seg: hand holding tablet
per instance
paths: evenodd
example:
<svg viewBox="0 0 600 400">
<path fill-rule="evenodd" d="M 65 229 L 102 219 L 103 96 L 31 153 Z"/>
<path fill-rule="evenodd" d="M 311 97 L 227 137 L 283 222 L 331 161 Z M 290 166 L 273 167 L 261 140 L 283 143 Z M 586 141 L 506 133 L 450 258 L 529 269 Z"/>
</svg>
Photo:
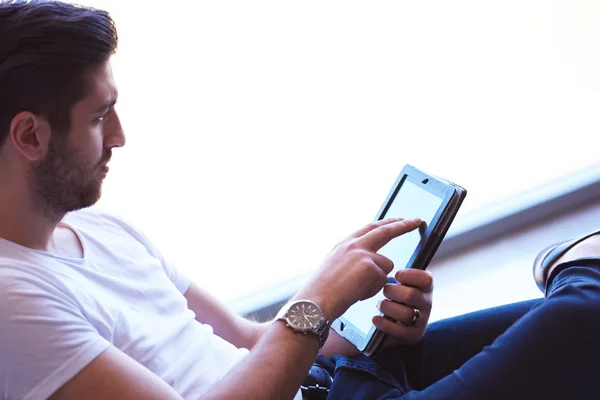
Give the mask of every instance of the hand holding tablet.
<svg viewBox="0 0 600 400">
<path fill-rule="evenodd" d="M 423 221 L 420 228 L 404 234 L 392 240 L 377 252 L 393 261 L 395 267 L 388 275 L 388 281 L 394 281 L 398 271 L 408 268 L 426 269 L 454 218 L 466 195 L 465 189 L 451 182 L 425 173 L 407 164 L 401 172 L 376 216 L 375 221 L 392 217 L 419 218 Z M 380 350 L 385 334 L 373 325 L 370 317 L 377 312 L 377 302 L 386 300 L 385 291 L 396 290 L 396 295 L 402 295 L 398 290 L 407 290 L 411 288 L 393 288 L 394 285 L 388 285 L 372 297 L 354 304 L 340 317 L 333 322 L 332 328 L 366 355 L 372 355 Z M 410 321 L 401 321 L 405 324 L 418 323 L 420 309 L 386 303 L 386 307 L 394 306 L 397 314 L 411 312 Z"/>
</svg>

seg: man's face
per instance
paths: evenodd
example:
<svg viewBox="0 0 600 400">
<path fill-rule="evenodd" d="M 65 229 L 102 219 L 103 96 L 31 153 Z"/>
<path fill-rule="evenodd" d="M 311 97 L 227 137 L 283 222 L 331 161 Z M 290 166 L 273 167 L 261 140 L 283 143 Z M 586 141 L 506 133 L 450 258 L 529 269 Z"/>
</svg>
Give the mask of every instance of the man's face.
<svg viewBox="0 0 600 400">
<path fill-rule="evenodd" d="M 103 181 L 108 171 L 107 164 L 111 157 L 112 148 L 121 147 L 126 143 L 119 118 L 114 107 L 117 97 L 117 91 L 112 74 L 111 63 L 107 63 L 90 74 L 88 95 L 76 104 L 71 111 L 71 128 L 67 135 L 52 135 L 47 154 L 32 170 L 31 191 L 33 200 L 40 211 L 46 215 L 59 216 L 72 211 L 90 206 L 99 200 Z"/>
</svg>

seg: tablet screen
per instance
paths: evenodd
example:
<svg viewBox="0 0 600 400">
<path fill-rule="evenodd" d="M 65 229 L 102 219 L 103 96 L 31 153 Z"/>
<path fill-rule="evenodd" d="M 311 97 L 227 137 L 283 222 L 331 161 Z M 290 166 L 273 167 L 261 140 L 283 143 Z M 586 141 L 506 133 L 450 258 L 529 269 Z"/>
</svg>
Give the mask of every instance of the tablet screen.
<svg viewBox="0 0 600 400">
<path fill-rule="evenodd" d="M 407 176 L 386 211 L 378 219 L 401 216 L 407 219 L 418 217 L 429 225 L 436 214 L 444 199 L 443 194 L 437 195 L 419 187 L 420 183 L 413 183 L 411 178 Z M 381 249 L 378 253 L 386 256 L 394 262 L 394 269 L 388 276 L 393 277 L 395 272 L 406 267 L 412 256 L 421 238 L 423 231 L 417 229 L 392 240 Z M 376 305 L 378 301 L 385 298 L 381 290 L 376 296 L 356 303 L 347 310 L 343 317 L 365 335 L 369 332 L 372 326 L 372 316 L 379 314 Z"/>
</svg>

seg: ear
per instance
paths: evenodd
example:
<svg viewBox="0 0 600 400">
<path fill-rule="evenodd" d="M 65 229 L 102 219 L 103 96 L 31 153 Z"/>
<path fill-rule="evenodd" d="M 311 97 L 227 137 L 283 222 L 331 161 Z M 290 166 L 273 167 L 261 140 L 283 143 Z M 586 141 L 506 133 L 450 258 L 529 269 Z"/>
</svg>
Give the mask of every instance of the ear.
<svg viewBox="0 0 600 400">
<path fill-rule="evenodd" d="M 17 114 L 11 122 L 9 136 L 10 139 L 17 151 L 30 161 L 38 161 L 45 157 L 47 153 L 51 135 L 51 128 L 47 119 L 34 114 L 28 111 L 24 111 Z"/>
</svg>

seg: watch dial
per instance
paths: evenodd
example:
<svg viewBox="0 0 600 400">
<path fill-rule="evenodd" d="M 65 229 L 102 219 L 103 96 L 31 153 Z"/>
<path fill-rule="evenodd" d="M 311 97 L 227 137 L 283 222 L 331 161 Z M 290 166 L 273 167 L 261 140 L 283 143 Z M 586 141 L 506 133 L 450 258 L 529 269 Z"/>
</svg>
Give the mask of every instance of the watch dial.
<svg viewBox="0 0 600 400">
<path fill-rule="evenodd" d="M 308 330 L 317 326 L 322 317 L 320 310 L 312 303 L 308 302 L 298 302 L 290 307 L 288 311 L 288 318 L 290 325 L 297 329 Z"/>
</svg>

